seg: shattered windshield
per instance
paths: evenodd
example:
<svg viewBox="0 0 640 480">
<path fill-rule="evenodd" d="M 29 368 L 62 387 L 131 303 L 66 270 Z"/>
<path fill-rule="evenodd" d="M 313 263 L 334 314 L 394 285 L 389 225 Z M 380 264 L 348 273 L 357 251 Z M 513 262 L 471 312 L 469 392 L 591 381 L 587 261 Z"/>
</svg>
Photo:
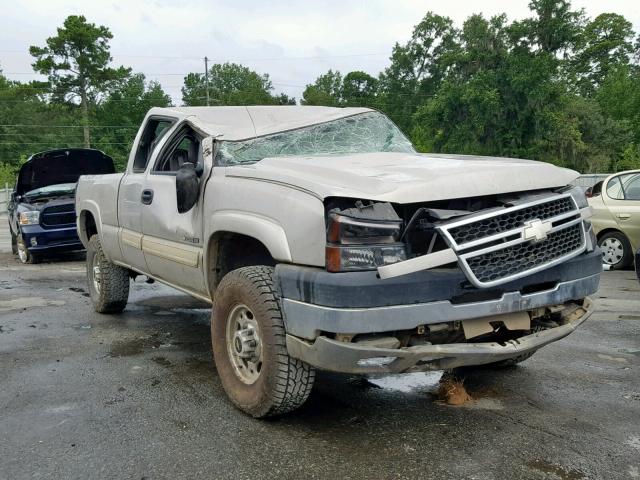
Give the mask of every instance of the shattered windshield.
<svg viewBox="0 0 640 480">
<path fill-rule="evenodd" d="M 415 153 L 413 146 L 396 126 L 385 116 L 377 112 L 369 112 L 343 118 L 320 124 L 239 142 L 222 141 L 217 154 L 218 163 L 224 165 L 250 164 L 269 157 L 335 155 L 378 152 L 400 152 Z"/>
</svg>

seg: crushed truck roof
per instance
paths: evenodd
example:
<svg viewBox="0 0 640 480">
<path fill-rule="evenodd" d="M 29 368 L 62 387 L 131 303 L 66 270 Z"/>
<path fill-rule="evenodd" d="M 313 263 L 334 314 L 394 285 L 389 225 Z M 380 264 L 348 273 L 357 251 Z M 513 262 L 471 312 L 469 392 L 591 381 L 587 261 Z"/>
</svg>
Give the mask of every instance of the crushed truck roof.
<svg viewBox="0 0 640 480">
<path fill-rule="evenodd" d="M 358 114 L 373 111 L 367 108 L 343 108 L 316 106 L 220 106 L 216 107 L 185 107 L 153 108 L 149 111 L 148 116 L 168 116 L 186 120 L 204 133 L 226 140 L 235 141 L 247 139 L 271 134 L 326 122 Z"/>
</svg>

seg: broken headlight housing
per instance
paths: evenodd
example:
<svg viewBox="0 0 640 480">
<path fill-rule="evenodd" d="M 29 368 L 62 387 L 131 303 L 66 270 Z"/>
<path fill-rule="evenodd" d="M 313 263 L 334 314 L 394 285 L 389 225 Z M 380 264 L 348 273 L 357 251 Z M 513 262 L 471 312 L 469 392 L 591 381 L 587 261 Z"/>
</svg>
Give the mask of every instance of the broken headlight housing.
<svg viewBox="0 0 640 480">
<path fill-rule="evenodd" d="M 402 224 L 402 220 L 379 220 L 355 218 L 333 212 L 328 215 L 327 226 L 326 267 L 328 271 L 333 272 L 372 270 L 378 267 L 406 260 L 406 249 L 405 244 L 399 241 L 400 237 Z"/>
<path fill-rule="evenodd" d="M 31 225 L 39 223 L 39 216 L 40 212 L 36 210 L 37 211 L 27 211 L 19 213 L 19 225 Z"/>
<path fill-rule="evenodd" d="M 585 192 L 581 187 L 574 186 L 565 192 L 570 194 L 574 200 L 578 208 L 581 209 L 589 206 L 588 201 Z"/>
</svg>

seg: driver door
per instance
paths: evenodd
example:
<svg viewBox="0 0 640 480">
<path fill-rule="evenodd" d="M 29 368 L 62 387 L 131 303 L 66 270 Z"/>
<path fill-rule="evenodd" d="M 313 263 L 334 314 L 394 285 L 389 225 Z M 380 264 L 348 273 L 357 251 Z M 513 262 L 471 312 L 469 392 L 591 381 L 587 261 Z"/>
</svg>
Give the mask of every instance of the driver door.
<svg viewBox="0 0 640 480">
<path fill-rule="evenodd" d="M 145 260 L 151 275 L 179 288 L 208 297 L 205 286 L 202 264 L 203 258 L 203 213 L 202 204 L 203 188 L 210 166 L 205 167 L 202 154 L 202 138 L 188 126 L 178 128 L 155 159 L 151 169 L 147 172 L 144 184 L 142 214 L 143 248 Z M 199 199 L 195 206 L 185 213 L 178 213 L 176 190 L 176 173 L 184 162 L 189 162 L 203 166 L 204 172 L 200 179 Z"/>
</svg>

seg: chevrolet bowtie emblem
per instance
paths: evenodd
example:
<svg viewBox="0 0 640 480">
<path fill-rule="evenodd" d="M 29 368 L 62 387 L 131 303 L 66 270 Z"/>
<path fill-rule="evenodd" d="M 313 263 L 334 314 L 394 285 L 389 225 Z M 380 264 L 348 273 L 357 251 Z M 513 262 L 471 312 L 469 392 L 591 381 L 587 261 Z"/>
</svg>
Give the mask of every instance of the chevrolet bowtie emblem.
<svg viewBox="0 0 640 480">
<path fill-rule="evenodd" d="M 532 240 L 538 242 L 543 240 L 547 238 L 547 234 L 552 228 L 552 223 L 549 221 L 543 221 L 539 219 L 535 219 L 530 221 L 525 222 L 524 233 L 524 240 Z"/>
</svg>

